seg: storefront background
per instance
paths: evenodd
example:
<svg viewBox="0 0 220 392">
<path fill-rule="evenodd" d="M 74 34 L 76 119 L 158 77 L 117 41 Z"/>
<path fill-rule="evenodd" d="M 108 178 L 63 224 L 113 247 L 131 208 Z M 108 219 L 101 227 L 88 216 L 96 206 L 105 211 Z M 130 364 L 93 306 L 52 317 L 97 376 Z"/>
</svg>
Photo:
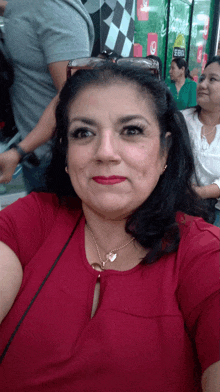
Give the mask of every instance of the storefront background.
<svg viewBox="0 0 220 392">
<path fill-rule="evenodd" d="M 173 56 L 185 54 L 185 58 L 188 62 L 190 70 L 196 81 L 200 75 L 211 53 L 213 34 L 213 22 L 217 8 L 217 4 L 218 0 L 81 0 L 91 15 L 95 27 L 96 35 L 96 40 L 93 53 L 95 56 L 103 50 L 108 49 L 115 51 L 119 55 L 126 56 L 144 57 L 150 54 L 158 55 L 161 59 L 164 66 L 164 77 L 169 79 L 169 68 Z M 216 38 L 218 33 L 216 30 Z"/>
</svg>

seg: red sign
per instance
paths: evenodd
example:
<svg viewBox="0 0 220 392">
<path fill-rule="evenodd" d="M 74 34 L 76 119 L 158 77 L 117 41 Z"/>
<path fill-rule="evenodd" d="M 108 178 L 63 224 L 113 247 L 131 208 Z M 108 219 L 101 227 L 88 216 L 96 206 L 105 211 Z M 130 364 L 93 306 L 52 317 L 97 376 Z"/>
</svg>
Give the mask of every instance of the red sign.
<svg viewBox="0 0 220 392">
<path fill-rule="evenodd" d="M 148 33 L 147 46 L 147 55 L 157 55 L 158 39 L 158 35 L 155 33 Z"/>
<path fill-rule="evenodd" d="M 198 45 L 197 56 L 197 63 L 201 63 L 202 59 L 202 55 L 203 47 L 201 44 L 199 47 Z"/>
<path fill-rule="evenodd" d="M 204 28 L 203 37 L 206 41 L 207 40 L 209 31 L 209 23 L 210 19 L 207 15 L 206 17 L 206 21 L 205 19 Z"/>
<path fill-rule="evenodd" d="M 149 0 L 137 0 L 137 17 L 139 21 L 147 21 L 149 18 Z"/>
<path fill-rule="evenodd" d="M 202 74 L 203 72 L 208 59 L 208 56 L 205 52 L 203 56 L 202 67 Z"/>
<path fill-rule="evenodd" d="M 136 57 L 142 57 L 142 53 L 143 49 L 142 45 L 141 45 L 138 43 L 134 43 L 133 50 L 133 56 Z"/>
<path fill-rule="evenodd" d="M 194 75 L 196 76 L 193 76 L 193 80 L 197 83 L 198 83 L 198 75 Z"/>
</svg>

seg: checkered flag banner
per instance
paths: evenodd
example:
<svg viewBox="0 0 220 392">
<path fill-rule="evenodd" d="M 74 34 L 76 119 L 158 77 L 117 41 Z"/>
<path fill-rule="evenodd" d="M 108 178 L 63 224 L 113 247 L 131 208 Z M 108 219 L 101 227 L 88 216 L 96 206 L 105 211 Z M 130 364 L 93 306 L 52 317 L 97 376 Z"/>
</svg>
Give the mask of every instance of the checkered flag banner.
<svg viewBox="0 0 220 392">
<path fill-rule="evenodd" d="M 135 10 L 136 0 L 82 0 L 82 2 L 92 18 L 95 30 L 95 43 L 93 53 L 94 57 L 104 50 L 109 49 L 124 57 L 133 56 L 134 30 Z"/>
<path fill-rule="evenodd" d="M 108 13 L 110 10 L 112 11 L 106 20 L 101 8 L 101 28 L 100 37 L 101 51 L 104 50 L 109 49 L 124 57 L 133 57 L 134 31 L 135 7 L 135 0 L 106 0 L 105 4 L 108 8 Z"/>
</svg>

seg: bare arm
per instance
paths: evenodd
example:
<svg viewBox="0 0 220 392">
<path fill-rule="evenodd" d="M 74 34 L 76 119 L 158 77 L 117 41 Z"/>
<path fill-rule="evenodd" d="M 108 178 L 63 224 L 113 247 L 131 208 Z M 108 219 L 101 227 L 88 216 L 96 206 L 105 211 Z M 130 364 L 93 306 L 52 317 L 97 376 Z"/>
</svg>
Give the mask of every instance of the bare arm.
<svg viewBox="0 0 220 392">
<path fill-rule="evenodd" d="M 210 366 L 206 369 L 202 376 L 202 388 L 203 392 L 219 392 L 220 390 L 220 361 L 218 361 Z"/>
<path fill-rule="evenodd" d="M 33 130 L 27 135 L 25 139 L 20 142 L 19 144 L 24 151 L 29 152 L 33 151 L 35 149 L 49 140 L 53 135 L 54 130 L 55 126 L 55 111 L 59 96 L 59 92 L 50 103 L 45 110 L 39 121 Z M 69 61 L 60 61 L 62 62 L 53 63 L 49 65 L 49 70 L 55 86 L 58 92 L 60 91 L 65 83 L 66 79 L 66 68 Z"/>
<path fill-rule="evenodd" d="M 21 265 L 19 260 L 15 253 L 5 244 L 2 242 L 0 242 L 0 324 L 4 318 L 11 308 L 21 285 L 23 274 Z"/>
<path fill-rule="evenodd" d="M 199 196 L 204 199 L 211 198 L 219 198 L 220 196 L 220 190 L 217 184 L 212 184 L 210 185 L 204 186 L 198 187 L 200 186 L 194 186 L 194 189 Z"/>
<path fill-rule="evenodd" d="M 5 8 L 7 4 L 7 1 L 1 0 L 0 1 L 0 16 L 3 16 L 4 14 Z"/>
<path fill-rule="evenodd" d="M 26 152 L 30 152 L 34 150 L 38 147 L 45 143 L 53 136 L 55 125 L 55 111 L 56 105 L 58 101 L 58 93 L 50 103 L 45 110 L 39 121 L 35 127 L 19 144 L 22 149 Z M 0 154 L 0 183 L 11 182 L 12 176 L 19 161 L 20 157 L 17 151 L 14 149 Z M 59 92 L 62 88 L 66 80 L 66 68 L 69 61 L 60 61 L 62 62 L 53 63 L 49 65 L 49 70 L 51 74 L 54 84 Z"/>
</svg>

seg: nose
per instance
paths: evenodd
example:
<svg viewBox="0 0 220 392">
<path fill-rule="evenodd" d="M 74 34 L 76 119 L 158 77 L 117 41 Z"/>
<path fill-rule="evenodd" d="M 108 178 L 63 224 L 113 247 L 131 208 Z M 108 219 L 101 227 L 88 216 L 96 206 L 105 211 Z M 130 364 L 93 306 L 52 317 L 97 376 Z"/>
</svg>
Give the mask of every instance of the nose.
<svg viewBox="0 0 220 392">
<path fill-rule="evenodd" d="M 120 162 L 121 158 L 119 152 L 119 142 L 117 136 L 113 131 L 109 130 L 104 130 L 97 138 L 95 156 L 95 160 L 99 162 L 112 162 L 116 163 Z"/>
<path fill-rule="evenodd" d="M 207 78 L 206 78 L 202 80 L 201 80 L 198 85 L 198 88 L 202 87 L 200 88 L 206 88 L 207 86 Z"/>
</svg>

